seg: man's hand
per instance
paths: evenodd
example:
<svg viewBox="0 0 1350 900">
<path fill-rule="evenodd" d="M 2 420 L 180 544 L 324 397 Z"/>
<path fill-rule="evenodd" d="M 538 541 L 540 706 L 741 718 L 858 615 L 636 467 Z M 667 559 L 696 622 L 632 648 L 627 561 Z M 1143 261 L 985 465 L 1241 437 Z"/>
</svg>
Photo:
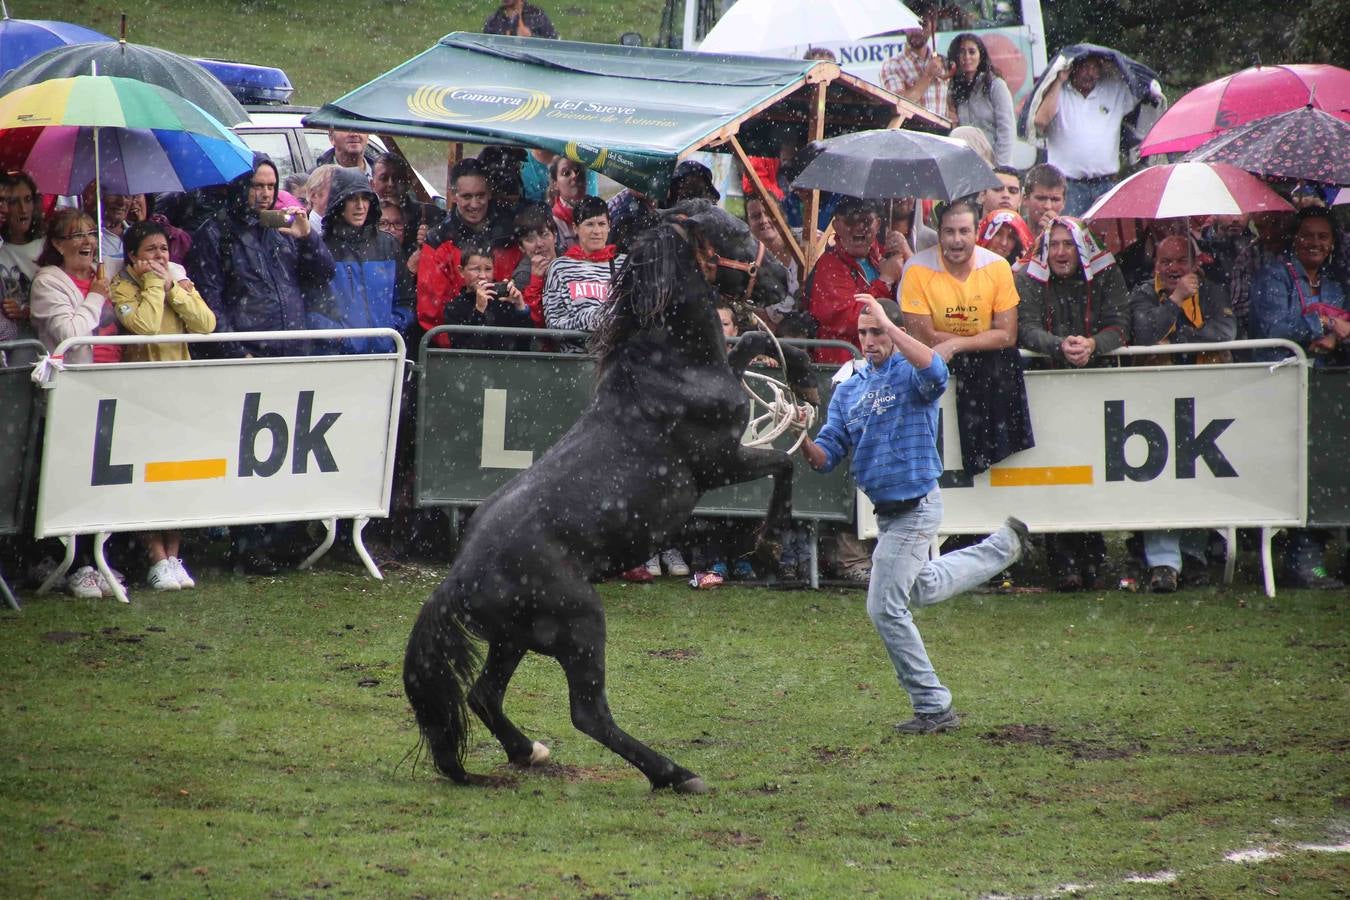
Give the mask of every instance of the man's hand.
<svg viewBox="0 0 1350 900">
<path fill-rule="evenodd" d="M 547 271 L 554 257 L 541 253 L 531 254 L 530 260 L 531 268 L 531 275 L 537 277 L 542 278 L 546 277 Z"/>
<path fill-rule="evenodd" d="M 1053 210 L 1047 210 L 1041 217 L 1039 221 L 1039 229 L 1041 234 L 1048 234 L 1057 215 Z"/>
<path fill-rule="evenodd" d="M 933 79 L 946 80 L 949 75 L 947 63 L 941 55 L 937 54 L 932 54 L 925 66 L 923 73 Z"/>
<path fill-rule="evenodd" d="M 475 287 L 475 309 L 480 313 L 485 312 L 489 303 L 495 298 L 495 293 L 493 289 L 493 283 L 490 281 L 479 281 Z"/>
<path fill-rule="evenodd" d="M 855 295 L 855 300 L 861 305 L 860 314 L 870 315 L 880 323 L 884 324 L 891 321 L 880 304 L 878 299 L 871 294 L 859 293 Z"/>
<path fill-rule="evenodd" d="M 1169 296 L 1170 301 L 1179 306 L 1184 302 L 1187 297 L 1197 294 L 1199 289 L 1199 277 L 1197 273 L 1192 272 L 1178 279 L 1176 286 Z"/>
<path fill-rule="evenodd" d="M 941 342 L 932 347 L 933 352 L 941 357 L 945 363 L 950 362 L 951 358 L 959 352 L 959 348 L 957 339 L 953 338 Z"/>
<path fill-rule="evenodd" d="M 1083 367 L 1087 365 L 1095 351 L 1095 339 L 1076 335 L 1072 335 L 1062 339 L 1061 350 L 1067 362 L 1076 367 Z"/>
<path fill-rule="evenodd" d="M 286 210 L 296 213 L 292 222 L 289 226 L 278 229 L 279 233 L 288 235 L 298 239 L 305 239 L 311 232 L 311 223 L 304 209 L 293 207 Z"/>
</svg>

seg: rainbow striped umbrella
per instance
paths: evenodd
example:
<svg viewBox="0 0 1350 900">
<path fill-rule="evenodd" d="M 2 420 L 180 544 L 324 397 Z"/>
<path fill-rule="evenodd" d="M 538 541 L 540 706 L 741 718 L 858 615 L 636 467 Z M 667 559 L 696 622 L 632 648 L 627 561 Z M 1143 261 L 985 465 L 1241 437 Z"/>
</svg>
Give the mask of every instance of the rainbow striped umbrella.
<svg viewBox="0 0 1350 900">
<path fill-rule="evenodd" d="M 92 181 L 102 190 L 125 194 L 193 189 L 227 182 L 251 169 L 252 153 L 230 130 L 197 106 L 164 88 L 129 78 L 90 75 L 53 79 L 16 90 L 0 98 L 0 165 L 7 170 L 23 169 L 31 174 L 42 192 L 77 195 Z"/>
</svg>

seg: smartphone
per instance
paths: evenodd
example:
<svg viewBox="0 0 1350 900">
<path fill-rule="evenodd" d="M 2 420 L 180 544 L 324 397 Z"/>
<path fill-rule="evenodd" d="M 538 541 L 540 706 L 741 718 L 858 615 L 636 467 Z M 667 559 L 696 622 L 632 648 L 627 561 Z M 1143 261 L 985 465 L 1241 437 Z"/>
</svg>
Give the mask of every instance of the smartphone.
<svg viewBox="0 0 1350 900">
<path fill-rule="evenodd" d="M 495 298 L 499 300 L 505 300 L 509 298 L 510 292 L 510 283 L 503 281 L 501 282 L 494 282 L 491 286 Z"/>
<path fill-rule="evenodd" d="M 271 228 L 283 228 L 291 225 L 294 221 L 297 213 L 293 210 L 268 209 L 259 211 L 260 224 L 264 227 Z"/>
</svg>

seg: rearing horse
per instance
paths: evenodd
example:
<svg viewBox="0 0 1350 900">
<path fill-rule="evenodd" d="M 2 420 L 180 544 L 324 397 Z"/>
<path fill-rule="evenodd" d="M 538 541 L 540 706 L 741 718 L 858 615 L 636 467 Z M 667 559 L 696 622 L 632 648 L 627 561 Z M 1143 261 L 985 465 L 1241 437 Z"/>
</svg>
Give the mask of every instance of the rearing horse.
<svg viewBox="0 0 1350 900">
<path fill-rule="evenodd" d="M 409 639 L 404 666 L 404 687 L 437 769 L 454 781 L 469 781 L 463 766 L 470 708 L 486 724 L 515 765 L 541 764 L 549 749 L 525 736 L 503 713 L 506 686 L 527 650 L 556 657 L 568 681 L 572 723 L 639 769 L 653 786 L 694 794 L 706 790 L 702 779 L 621 730 L 612 719 L 605 693 L 605 614 L 591 579 L 621 572 L 647 559 L 687 522 L 701 493 L 716 487 L 773 475 L 774 483 L 763 539 L 789 524 L 792 462 L 784 452 L 741 446 L 750 404 L 739 380 L 748 362 L 771 346 L 764 332 L 751 332 L 728 355 L 708 274 L 724 289 L 762 306 L 775 302 L 785 293 L 786 271 L 766 254 L 744 224 L 706 201 L 688 201 L 666 213 L 661 223 L 638 237 L 613 281 L 611 314 L 591 342 L 600 362 L 595 397 L 577 423 L 533 465 L 487 499 L 474 513 L 450 572 L 423 607 Z M 802 351 L 785 349 L 794 387 L 809 384 L 809 364 Z M 474 638 L 488 645 L 475 681 L 480 660 Z"/>
</svg>

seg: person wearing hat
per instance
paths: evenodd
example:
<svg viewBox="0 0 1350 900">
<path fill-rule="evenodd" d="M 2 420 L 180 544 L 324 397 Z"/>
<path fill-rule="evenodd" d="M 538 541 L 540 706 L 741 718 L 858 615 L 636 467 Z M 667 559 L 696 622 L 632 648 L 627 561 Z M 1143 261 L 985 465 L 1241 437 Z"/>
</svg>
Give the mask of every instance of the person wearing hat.
<svg viewBox="0 0 1350 900">
<path fill-rule="evenodd" d="M 892 298 L 902 264 L 898 253 L 889 250 L 884 256 L 876 249 L 879 219 L 869 203 L 856 198 L 845 197 L 837 204 L 834 214 L 835 243 L 817 262 L 807 281 L 805 290 L 809 312 L 819 325 L 817 337 L 822 340 L 844 341 L 858 346 L 857 325 L 859 306 L 855 298 L 859 294 L 870 294 L 877 297 Z M 848 363 L 853 357 L 849 350 L 818 347 L 812 352 L 816 361 L 824 363 Z"/>
</svg>

